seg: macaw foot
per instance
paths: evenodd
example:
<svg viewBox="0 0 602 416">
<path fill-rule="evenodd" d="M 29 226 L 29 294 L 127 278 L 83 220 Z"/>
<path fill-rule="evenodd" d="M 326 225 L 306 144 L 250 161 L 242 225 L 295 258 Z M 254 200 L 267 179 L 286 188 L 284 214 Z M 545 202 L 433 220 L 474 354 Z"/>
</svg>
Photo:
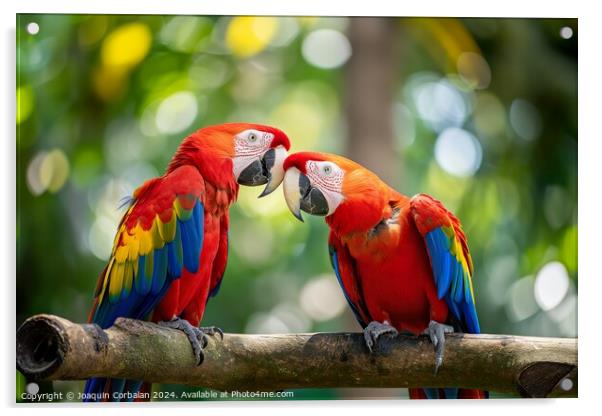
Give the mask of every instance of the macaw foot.
<svg viewBox="0 0 602 416">
<path fill-rule="evenodd" d="M 363 330 L 364 339 L 368 348 L 372 353 L 372 349 L 376 344 L 377 340 L 380 336 L 385 334 L 390 337 L 395 337 L 398 333 L 397 329 L 387 323 L 382 323 L 375 321 L 371 321 Z"/>
<path fill-rule="evenodd" d="M 443 362 L 444 355 L 445 341 L 445 334 L 455 332 L 452 326 L 447 325 L 431 320 L 427 329 L 423 333 L 428 335 L 435 349 L 435 374 L 437 374 L 439 369 Z"/>
<path fill-rule="evenodd" d="M 221 328 L 214 326 L 209 326 L 207 327 L 199 327 L 198 329 L 204 333 L 205 334 L 210 336 L 214 336 L 215 334 L 219 334 L 221 340 L 223 340 L 224 336 L 223 330 Z"/>
<path fill-rule="evenodd" d="M 181 318 L 175 318 L 169 321 L 162 321 L 158 323 L 159 325 L 170 328 L 180 330 L 186 334 L 191 345 L 198 366 L 204 361 L 204 354 L 203 349 L 208 345 L 208 336 L 212 336 L 218 333 L 223 340 L 223 332 L 220 328 L 214 327 L 195 327 L 186 320 Z"/>
</svg>

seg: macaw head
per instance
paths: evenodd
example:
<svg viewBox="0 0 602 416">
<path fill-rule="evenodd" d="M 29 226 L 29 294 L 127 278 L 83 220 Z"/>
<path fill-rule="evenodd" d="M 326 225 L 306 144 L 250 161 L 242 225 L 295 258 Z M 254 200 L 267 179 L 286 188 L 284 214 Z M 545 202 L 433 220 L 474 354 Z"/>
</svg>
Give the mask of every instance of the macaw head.
<svg viewBox="0 0 602 416">
<path fill-rule="evenodd" d="M 276 128 L 264 125 L 247 123 L 227 123 L 218 125 L 205 127 L 192 134 L 184 140 L 172 162 L 175 168 L 183 163 L 193 163 L 200 169 L 203 176 L 215 183 L 220 183 L 231 178 L 239 184 L 249 186 L 267 185 L 259 197 L 267 195 L 275 190 L 282 181 L 284 176 L 283 163 L 287 156 L 287 151 L 290 147 L 289 139 L 284 132 Z"/>
<path fill-rule="evenodd" d="M 373 226 L 379 221 L 389 196 L 388 187 L 379 179 L 377 175 L 355 162 L 338 155 L 312 152 L 301 152 L 289 155 L 284 164 L 285 175 L 283 181 L 283 187 L 286 202 L 293 215 L 303 222 L 301 211 L 314 215 L 325 216 L 328 223 L 336 228 L 347 232 Z"/>
</svg>

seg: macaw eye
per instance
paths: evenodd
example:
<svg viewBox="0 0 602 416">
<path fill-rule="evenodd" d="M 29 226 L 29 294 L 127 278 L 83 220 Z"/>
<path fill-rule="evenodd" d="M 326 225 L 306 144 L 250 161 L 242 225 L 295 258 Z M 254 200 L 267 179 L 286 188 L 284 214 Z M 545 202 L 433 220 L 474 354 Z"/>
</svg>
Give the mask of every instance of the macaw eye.
<svg viewBox="0 0 602 416">
<path fill-rule="evenodd" d="M 329 165 L 325 165 L 324 167 L 323 165 L 322 171 L 324 175 L 329 176 L 332 172 L 332 167 Z"/>
<path fill-rule="evenodd" d="M 248 137 L 248 141 L 252 143 L 256 142 L 258 138 L 256 134 L 254 133 L 250 133 Z"/>
</svg>

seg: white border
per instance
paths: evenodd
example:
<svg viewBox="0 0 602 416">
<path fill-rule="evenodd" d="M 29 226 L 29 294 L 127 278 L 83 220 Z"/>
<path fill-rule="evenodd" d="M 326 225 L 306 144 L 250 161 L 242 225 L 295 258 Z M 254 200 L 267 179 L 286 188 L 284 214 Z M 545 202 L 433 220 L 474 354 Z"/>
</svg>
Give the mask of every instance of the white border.
<svg viewBox="0 0 602 416">
<path fill-rule="evenodd" d="M 303 0 L 295 2 L 286 0 L 233 0 L 229 1 L 159 0 L 108 0 L 86 1 L 55 0 L 51 2 L 39 0 L 21 0 L 16 4 L 3 4 L 0 16 L 2 27 L 0 82 L 3 94 L 0 103 L 0 117 L 5 133 L 2 143 L 2 195 L 0 213 L 3 246 L 0 252 L 0 264 L 4 265 L 2 300 L 2 308 L 5 318 L 0 352 L 3 372 L 0 381 L 0 393 L 9 414 L 41 412 L 48 415 L 82 414 L 81 405 L 14 406 L 14 354 L 15 192 L 15 113 L 14 104 L 15 66 L 15 13 L 103 13 L 132 14 L 210 14 L 229 15 L 236 14 L 384 16 L 549 17 L 579 17 L 579 27 L 576 32 L 579 42 L 579 266 L 580 273 L 579 300 L 579 396 L 578 400 L 512 400 L 484 403 L 454 402 L 422 403 L 402 401 L 261 402 L 213 403 L 174 403 L 144 406 L 145 415 L 163 415 L 166 408 L 176 411 L 191 407 L 201 412 L 215 414 L 244 410 L 245 415 L 286 414 L 328 413 L 363 414 L 409 412 L 448 414 L 479 414 L 506 415 L 510 412 L 540 412 L 546 415 L 589 412 L 589 408 L 600 408 L 598 401 L 601 337 L 599 305 L 602 292 L 599 260 L 602 249 L 602 219 L 598 214 L 602 205 L 600 194 L 602 187 L 600 128 L 602 92 L 600 88 L 602 65 L 599 49 L 602 21 L 596 11 L 594 1 L 556 1 L 534 2 L 511 0 L 491 2 L 461 0 L 447 1 L 372 0 L 354 1 Z M 118 406 L 94 407 L 87 408 L 86 413 L 97 414 L 116 411 Z"/>
<path fill-rule="evenodd" d="M 75 1 L 59 0 L 50 2 L 27 0 L 20 0 L 15 9 L 21 13 L 106 13 L 129 14 L 179 14 L 260 15 L 264 14 L 277 15 L 302 15 L 383 16 L 424 16 L 507 17 L 577 17 L 578 13 L 576 2 L 560 1 L 546 1 L 544 7 L 521 0 L 507 0 L 503 2 L 451 1 L 394 1 L 390 0 L 348 1 L 304 0 L 299 1 L 281 0 L 237 0 L 215 1 L 171 0 L 130 0 Z"/>
</svg>

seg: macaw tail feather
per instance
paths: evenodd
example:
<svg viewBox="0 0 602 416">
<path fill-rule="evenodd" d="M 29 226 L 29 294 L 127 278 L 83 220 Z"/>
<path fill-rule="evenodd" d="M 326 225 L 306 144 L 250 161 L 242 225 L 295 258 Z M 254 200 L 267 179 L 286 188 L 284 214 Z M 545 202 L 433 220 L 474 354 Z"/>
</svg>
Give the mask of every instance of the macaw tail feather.
<svg viewBox="0 0 602 416">
<path fill-rule="evenodd" d="M 409 391 L 410 399 L 488 399 L 490 394 L 486 391 L 474 389 L 441 388 L 410 388 Z"/>
<path fill-rule="evenodd" d="M 90 378 L 85 384 L 83 402 L 117 402 L 140 401 L 144 401 L 150 390 L 148 383 L 136 380 L 98 378 Z"/>
</svg>

